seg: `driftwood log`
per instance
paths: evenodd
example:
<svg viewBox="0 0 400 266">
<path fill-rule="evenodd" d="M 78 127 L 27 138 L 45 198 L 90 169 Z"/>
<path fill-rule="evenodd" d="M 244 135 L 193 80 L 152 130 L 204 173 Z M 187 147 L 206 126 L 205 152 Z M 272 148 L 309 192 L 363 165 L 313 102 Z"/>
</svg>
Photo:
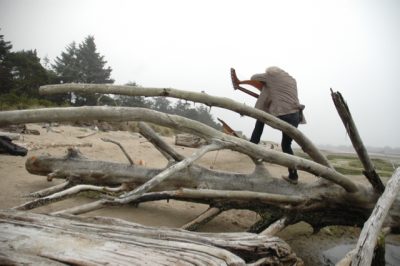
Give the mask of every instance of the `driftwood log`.
<svg viewBox="0 0 400 266">
<path fill-rule="evenodd" d="M 205 144 L 205 141 L 201 138 L 197 136 L 190 134 L 177 134 L 175 137 L 175 145 L 180 146 L 188 147 L 197 148 Z"/>
<path fill-rule="evenodd" d="M 96 265 L 100 264 L 119 265 L 137 265 L 141 264 L 152 265 L 262 265 L 303 265 L 302 260 L 297 257 L 286 243 L 277 237 L 270 237 L 247 233 L 223 233 L 219 234 L 201 233 L 194 233 L 179 229 L 172 229 L 147 227 L 117 219 L 100 217 L 59 217 L 12 210 L 0 210 L 0 265 L 33 264 L 40 265 Z"/>
<path fill-rule="evenodd" d="M 38 198 L 15 208 L 21 210 L 27 210 L 75 195 L 81 191 L 90 190 L 98 191 L 104 195 L 101 199 L 88 204 L 60 211 L 65 214 L 78 214 L 87 212 L 106 206 L 113 206 L 165 199 L 175 199 L 209 204 L 209 209 L 183 228 L 194 229 L 225 211 L 231 209 L 247 209 L 259 212 L 261 219 L 248 230 L 254 232 L 262 232 L 261 235 L 271 236 L 286 226 L 301 221 L 309 223 L 316 230 L 329 225 L 356 225 L 362 227 L 369 217 L 384 188 L 383 183 L 377 175 L 368 174 L 373 170 L 364 151 L 358 152 L 361 161 L 366 161 L 365 172 L 369 183 L 358 183 L 336 171 L 325 157 L 306 136 L 297 129 L 282 121 L 266 113 L 225 98 L 215 97 L 202 93 L 195 93 L 171 89 L 142 88 L 138 87 L 88 84 L 65 84 L 41 87 L 41 93 L 83 92 L 102 93 L 112 93 L 136 96 L 166 96 L 184 99 L 224 108 L 259 119 L 269 125 L 290 135 L 312 159 L 310 160 L 266 149 L 242 139 L 222 133 L 201 123 L 179 116 L 166 114 L 142 108 L 112 107 L 91 107 L 55 108 L 0 112 L 0 126 L 20 123 L 78 121 L 76 120 L 129 121 L 139 121 L 148 122 L 175 129 L 204 138 L 207 144 L 197 150 L 189 157 L 184 157 L 165 143 L 143 123 L 140 132 L 168 159 L 168 165 L 161 169 L 148 168 L 139 165 L 90 160 L 82 157 L 77 150 L 71 149 L 66 157 L 60 158 L 45 156 L 32 157 L 27 160 L 26 169 L 33 174 L 47 175 L 48 179 L 62 178 L 67 181 L 60 185 L 34 193 Z M 228 149 L 242 153 L 250 157 L 254 163 L 254 171 L 250 174 L 242 174 L 210 170 L 197 165 L 196 161 L 209 151 Z M 312 183 L 300 183 L 296 186 L 290 185 L 280 178 L 273 177 L 262 162 L 267 162 L 308 172 L 320 178 Z M 400 199 L 396 194 L 392 204 L 385 207 L 388 213 L 386 217 L 381 217 L 381 224 L 392 232 L 400 232 Z M 345 115 L 341 116 L 349 132 L 356 132 L 354 121 L 349 124 Z M 363 147 L 361 139 L 358 134 L 352 139 L 354 147 Z"/>
</svg>

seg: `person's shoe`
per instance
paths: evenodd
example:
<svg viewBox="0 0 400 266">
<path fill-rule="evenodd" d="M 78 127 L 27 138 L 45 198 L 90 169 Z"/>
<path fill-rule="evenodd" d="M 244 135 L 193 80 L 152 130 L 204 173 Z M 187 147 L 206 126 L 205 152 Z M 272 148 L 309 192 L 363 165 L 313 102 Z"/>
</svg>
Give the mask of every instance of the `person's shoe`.
<svg viewBox="0 0 400 266">
<path fill-rule="evenodd" d="M 298 184 L 298 179 L 294 179 L 289 177 L 289 176 L 282 175 L 282 178 L 286 181 L 292 184 L 296 184 L 294 185 Z"/>
</svg>

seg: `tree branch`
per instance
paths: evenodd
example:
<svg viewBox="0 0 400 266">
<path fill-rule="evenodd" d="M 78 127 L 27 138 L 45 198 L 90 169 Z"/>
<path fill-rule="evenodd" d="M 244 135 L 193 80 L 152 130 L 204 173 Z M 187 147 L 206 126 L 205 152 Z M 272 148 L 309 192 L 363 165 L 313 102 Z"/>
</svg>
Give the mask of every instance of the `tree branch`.
<svg viewBox="0 0 400 266">
<path fill-rule="evenodd" d="M 270 236 L 270 237 L 275 235 L 282 230 L 287 226 L 287 217 L 283 217 L 272 224 L 266 229 L 259 234 L 261 235 Z"/>
<path fill-rule="evenodd" d="M 249 116 L 261 121 L 274 128 L 284 132 L 295 140 L 304 151 L 317 162 L 328 167 L 333 168 L 326 158 L 304 134 L 296 128 L 274 116 L 265 112 L 232 100 L 228 98 L 212 96 L 205 93 L 199 93 L 167 88 L 149 88 L 129 86 L 125 86 L 102 84 L 59 84 L 57 85 L 51 85 L 41 86 L 39 90 L 41 94 L 49 95 L 53 94 L 71 92 L 84 92 L 91 93 L 116 94 L 132 96 L 143 96 L 147 97 L 158 96 L 164 96 L 187 100 L 195 102 L 199 102 L 209 106 L 215 106 L 234 111 L 240 114 Z"/>
<path fill-rule="evenodd" d="M 76 214 L 80 214 L 92 211 L 103 207 L 107 205 L 119 205 L 126 204 L 133 201 L 141 196 L 146 192 L 159 184 L 167 178 L 173 174 L 185 168 L 193 162 L 204 155 L 206 153 L 220 148 L 222 147 L 218 144 L 213 143 L 202 148 L 193 153 L 193 155 L 173 165 L 162 171 L 151 179 L 142 185 L 132 191 L 124 194 L 117 198 L 111 200 L 107 199 L 102 199 L 91 203 L 68 209 L 55 213 L 57 214 L 61 213 Z"/>
<path fill-rule="evenodd" d="M 205 224 L 207 223 L 220 214 L 223 211 L 219 208 L 211 207 L 204 212 L 193 220 L 182 226 L 181 229 L 184 229 L 190 231 L 196 231 L 200 226 Z"/>
<path fill-rule="evenodd" d="M 77 185 L 59 192 L 54 193 L 48 196 L 39 198 L 25 203 L 19 206 L 12 208 L 18 210 L 28 210 L 36 208 L 52 203 L 71 197 L 81 192 L 86 191 L 96 191 L 104 193 L 107 192 L 111 192 L 115 193 L 117 192 L 121 192 L 127 189 L 126 185 L 122 184 L 121 186 L 115 188 L 95 186 L 93 185 Z"/>
<path fill-rule="evenodd" d="M 162 140 L 152 128 L 145 123 L 143 122 L 139 122 L 138 124 L 139 128 L 139 132 L 156 147 L 165 158 L 169 161 L 182 161 L 185 157 L 180 154 L 177 152 L 163 140 Z"/>
<path fill-rule="evenodd" d="M 35 197 L 37 198 L 47 196 L 52 194 L 63 190 L 67 188 L 71 185 L 71 182 L 68 181 L 45 189 L 31 193 L 27 196 L 30 197 Z"/>
<path fill-rule="evenodd" d="M 221 148 L 221 144 L 212 143 L 212 144 L 205 146 L 200 149 L 196 151 L 190 156 L 179 162 L 169 167 L 158 174 L 151 179 L 147 182 L 139 187 L 125 194 L 120 196 L 120 197 L 117 201 L 121 203 L 127 203 L 139 197 L 172 175 L 187 167 L 196 160 L 200 158 L 205 154 L 210 151 L 217 150 Z"/>
<path fill-rule="evenodd" d="M 123 146 L 118 142 L 107 138 L 101 138 L 102 141 L 107 142 L 113 143 L 117 145 L 121 150 L 124 154 L 128 161 L 129 161 L 130 165 L 134 165 L 134 162 Z"/>
<path fill-rule="evenodd" d="M 347 104 L 344 99 L 340 92 L 334 92 L 331 88 L 331 95 L 336 108 L 349 136 L 361 162 L 365 170 L 363 172 L 366 177 L 377 193 L 382 194 L 385 188 L 385 187 L 375 169 L 366 149 L 362 141 Z"/>
</svg>

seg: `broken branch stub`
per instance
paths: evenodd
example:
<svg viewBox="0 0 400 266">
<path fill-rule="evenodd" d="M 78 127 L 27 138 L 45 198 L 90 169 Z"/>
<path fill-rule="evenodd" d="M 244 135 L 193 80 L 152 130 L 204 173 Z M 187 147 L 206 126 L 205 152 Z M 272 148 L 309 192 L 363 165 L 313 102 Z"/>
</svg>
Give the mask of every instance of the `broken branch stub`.
<svg viewBox="0 0 400 266">
<path fill-rule="evenodd" d="M 334 104 L 343 123 L 350 138 L 354 148 L 365 170 L 363 173 L 376 191 L 381 194 L 386 189 L 376 171 L 374 166 L 362 141 L 357 128 L 353 119 L 351 113 L 347 104 L 340 92 L 334 92 L 331 88 L 331 94 Z"/>
</svg>

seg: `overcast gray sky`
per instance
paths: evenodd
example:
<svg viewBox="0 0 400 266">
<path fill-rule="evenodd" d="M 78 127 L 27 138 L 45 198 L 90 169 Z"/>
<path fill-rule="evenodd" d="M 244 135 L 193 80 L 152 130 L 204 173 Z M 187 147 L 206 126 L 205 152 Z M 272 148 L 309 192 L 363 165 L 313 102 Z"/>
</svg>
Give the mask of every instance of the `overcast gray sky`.
<svg viewBox="0 0 400 266">
<path fill-rule="evenodd" d="M 0 0 L 0 33 L 13 44 L 13 50 L 36 49 L 40 58 L 47 56 L 52 61 L 73 41 L 79 43 L 88 35 L 94 35 L 98 50 L 105 58 L 113 69 L 112 76 L 118 85 L 133 81 L 145 87 L 167 87 L 195 91 L 204 91 L 209 94 L 228 97 L 252 106 L 255 102 L 254 98 L 232 89 L 229 73 L 230 66 L 236 68 L 239 78 L 244 79 L 255 73 L 263 72 L 267 66 L 278 65 L 297 79 L 300 101 L 306 105 L 305 114 L 309 123 L 299 127 L 315 144 L 351 145 L 330 97 L 330 88 L 340 91 L 347 101 L 365 145 L 400 147 L 399 101 L 400 39 L 400 0 L 274 1 L 261 1 L 209 0 L 196 1 L 180 0 L 113 1 L 77 0 Z M 212 114 L 223 119 L 236 130 L 241 130 L 249 137 L 254 125 L 254 119 L 242 117 L 234 113 L 213 108 Z M 280 142 L 280 132 L 266 127 L 262 139 Z"/>
</svg>

